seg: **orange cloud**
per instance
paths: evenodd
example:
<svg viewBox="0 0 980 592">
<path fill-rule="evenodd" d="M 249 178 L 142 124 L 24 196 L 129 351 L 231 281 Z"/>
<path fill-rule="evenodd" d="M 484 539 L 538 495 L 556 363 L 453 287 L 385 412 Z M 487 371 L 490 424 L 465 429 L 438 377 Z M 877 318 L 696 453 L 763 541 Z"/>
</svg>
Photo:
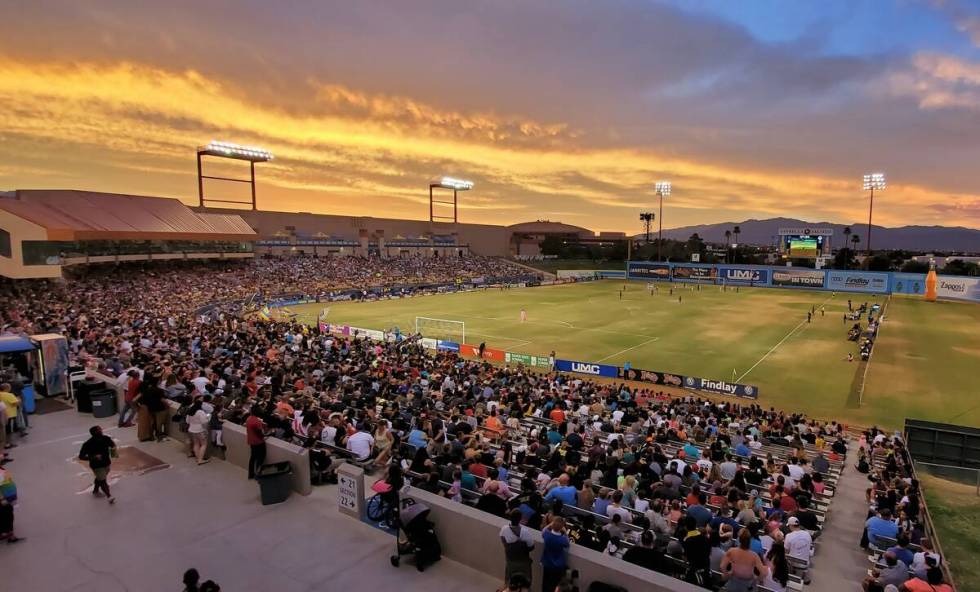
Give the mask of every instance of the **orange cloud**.
<svg viewBox="0 0 980 592">
<path fill-rule="evenodd" d="M 360 215 L 424 216 L 427 180 L 442 173 L 474 178 L 478 189 L 464 196 L 461 209 L 479 212 L 480 222 L 510 223 L 562 210 L 565 221 L 600 229 L 633 229 L 637 210 L 653 203 L 652 183 L 661 177 L 674 180 L 669 226 L 774 215 L 819 217 L 850 222 L 864 215 L 858 170 L 853 178 L 834 178 L 787 170 L 755 170 L 679 158 L 631 147 L 599 148 L 589 146 L 589 138 L 559 122 L 544 123 L 489 113 L 460 113 L 438 109 L 405 97 L 367 94 L 341 86 L 315 83 L 316 99 L 305 112 L 256 104 L 243 89 L 226 81 L 210 79 L 193 70 L 173 71 L 132 63 L 77 63 L 29 62 L 0 57 L 0 130 L 4 130 L 8 164 L 0 172 L 2 183 L 23 188 L 74 179 L 81 188 L 141 192 L 140 187 L 163 188 L 171 194 L 194 195 L 193 147 L 216 137 L 265 147 L 276 153 L 276 160 L 262 167 L 263 192 L 276 198 L 277 207 Z M 875 222 L 894 225 L 909 220 L 968 224 L 970 208 L 923 209 L 926 204 L 975 203 L 977 196 L 950 194 L 898 183 L 888 187 Z M 957 73 L 955 64 L 945 64 L 934 79 L 980 76 L 977 72 Z M 58 180 L 40 171 L 64 168 Z"/>
</svg>

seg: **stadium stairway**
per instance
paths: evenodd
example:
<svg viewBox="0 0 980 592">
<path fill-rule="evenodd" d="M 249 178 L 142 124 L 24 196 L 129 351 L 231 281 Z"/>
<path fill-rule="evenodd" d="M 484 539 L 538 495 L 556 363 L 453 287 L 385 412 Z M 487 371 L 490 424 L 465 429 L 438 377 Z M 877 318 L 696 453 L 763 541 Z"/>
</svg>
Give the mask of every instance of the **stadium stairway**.
<svg viewBox="0 0 980 592">
<path fill-rule="evenodd" d="M 818 549 L 813 564 L 812 583 L 806 587 L 806 592 L 842 592 L 850 590 L 860 590 L 861 581 L 867 574 L 868 565 L 867 556 L 859 546 L 868 510 L 865 494 L 868 484 L 867 477 L 854 469 L 854 461 L 857 457 L 858 449 L 857 440 L 851 440 L 846 462 L 836 490 L 833 506 L 817 544 Z"/>
<path fill-rule="evenodd" d="M 518 261 L 510 259 L 505 259 L 508 263 L 517 266 L 534 273 L 542 275 L 547 280 L 553 280 L 557 279 L 557 275 L 543 270 L 526 265 Z"/>
</svg>

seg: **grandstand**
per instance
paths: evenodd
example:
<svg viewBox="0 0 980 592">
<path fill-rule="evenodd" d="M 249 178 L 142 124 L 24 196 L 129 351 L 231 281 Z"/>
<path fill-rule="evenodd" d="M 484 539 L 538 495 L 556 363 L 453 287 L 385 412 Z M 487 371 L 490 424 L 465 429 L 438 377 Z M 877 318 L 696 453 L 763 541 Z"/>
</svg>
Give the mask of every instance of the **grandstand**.
<svg viewBox="0 0 980 592">
<path fill-rule="evenodd" d="M 503 226 L 188 207 L 175 199 L 61 190 L 22 190 L 0 197 L 0 319 L 15 359 L 6 369 L 8 380 L 32 382 L 46 409 L 76 391 L 68 375 L 105 381 L 120 408 L 134 395 L 162 402 L 161 420 L 144 407 L 137 413 L 138 433 L 116 426 L 132 453 L 179 457 L 182 450 L 151 442 L 155 431 L 192 441 L 168 416 L 186 417 L 193 402 L 208 407 L 210 429 L 227 437 L 191 448 L 201 464 L 207 456 L 250 468 L 245 423 L 251 416 L 264 423 L 274 459 L 290 462 L 294 491 L 335 503 L 337 470 L 359 470 L 395 480 L 400 466 L 415 498 L 433 509 L 446 556 L 497 578 L 503 562 L 497 535 L 506 511 L 516 509 L 538 543 L 552 518 L 563 517 L 574 545 L 568 555 L 583 579 L 654 591 L 724 587 L 727 551 L 744 529 L 764 568 L 756 590 L 820 592 L 858 586 L 868 570 L 885 571 L 893 553 L 927 553 L 939 543 L 902 437 L 889 432 L 910 415 L 942 420 L 953 412 L 968 423 L 976 411 L 962 385 L 977 346 L 972 288 L 958 278 L 940 278 L 940 304 L 921 301 L 926 276 L 742 265 L 629 262 L 623 271 L 561 274 L 553 280 L 510 259 L 537 257 L 544 240 L 607 241 L 623 238 L 546 220 Z M 895 537 L 873 532 L 864 553 L 852 550 L 861 542 L 869 507 L 896 526 Z M 901 374 L 913 390 L 897 401 L 884 376 Z M 21 444 L 28 418 L 13 417 L 10 441 Z M 378 525 L 379 502 L 375 497 L 364 520 Z M 471 545 L 476 532 L 486 534 L 487 545 Z M 30 418 L 37 430 L 54 420 Z M 878 479 L 867 494 L 866 472 Z M 901 356 L 912 350 L 920 357 L 908 363 Z M 70 443 L 71 433 L 51 440 Z"/>
</svg>

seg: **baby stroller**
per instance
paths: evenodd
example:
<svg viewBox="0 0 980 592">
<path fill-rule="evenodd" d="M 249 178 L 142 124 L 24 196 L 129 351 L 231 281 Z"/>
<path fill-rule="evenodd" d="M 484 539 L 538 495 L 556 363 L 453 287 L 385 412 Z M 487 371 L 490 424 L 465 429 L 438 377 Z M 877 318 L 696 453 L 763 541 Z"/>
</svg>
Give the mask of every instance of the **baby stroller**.
<svg viewBox="0 0 980 592">
<path fill-rule="evenodd" d="M 420 572 L 441 558 L 441 545 L 434 530 L 434 524 L 428 519 L 430 508 L 410 498 L 403 498 L 399 504 L 400 508 L 391 525 L 399 530 L 396 542 L 396 554 L 389 557 L 393 567 L 399 567 L 401 555 L 414 555 L 416 568 Z"/>
</svg>

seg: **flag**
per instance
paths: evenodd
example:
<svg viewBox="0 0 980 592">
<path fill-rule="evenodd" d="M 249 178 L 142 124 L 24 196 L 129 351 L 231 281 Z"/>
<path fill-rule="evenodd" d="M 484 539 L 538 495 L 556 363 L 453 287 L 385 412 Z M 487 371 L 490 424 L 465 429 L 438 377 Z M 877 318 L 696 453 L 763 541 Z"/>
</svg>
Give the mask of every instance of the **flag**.
<svg viewBox="0 0 980 592">
<path fill-rule="evenodd" d="M 267 305 L 261 308 L 258 313 L 259 318 L 265 321 L 271 321 L 270 310 Z"/>
</svg>

